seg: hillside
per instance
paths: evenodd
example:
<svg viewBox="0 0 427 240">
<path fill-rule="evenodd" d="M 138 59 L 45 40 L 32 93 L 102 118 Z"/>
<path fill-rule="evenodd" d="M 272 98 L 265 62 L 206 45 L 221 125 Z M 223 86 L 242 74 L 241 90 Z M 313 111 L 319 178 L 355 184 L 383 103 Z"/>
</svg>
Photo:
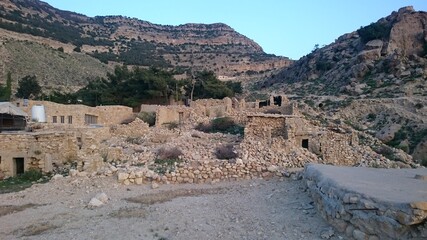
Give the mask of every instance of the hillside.
<svg viewBox="0 0 427 240">
<path fill-rule="evenodd" d="M 0 25 L 2 41 L 16 40 L 34 42 L 48 46 L 56 49 L 61 48 L 68 54 L 80 52 L 98 59 L 103 63 L 110 64 L 121 63 L 148 67 L 177 68 L 179 73 L 190 73 L 191 71 L 212 70 L 222 79 L 228 79 L 245 78 L 265 75 L 270 72 L 290 65 L 292 61 L 287 58 L 266 54 L 259 45 L 252 40 L 240 34 L 230 27 L 222 23 L 212 24 L 186 24 L 177 26 L 159 25 L 136 19 L 119 16 L 89 17 L 75 13 L 56 9 L 45 3 L 37 0 L 0 0 Z M 4 64 L 2 79 L 9 69 Z M 17 68 L 15 72 L 21 72 Z M 81 86 L 77 82 L 75 86 Z M 74 82 L 71 78 L 69 82 Z"/>
<path fill-rule="evenodd" d="M 264 93 L 272 92 L 289 94 L 310 106 L 312 115 L 324 122 L 329 122 L 333 124 L 346 124 L 376 137 L 391 146 L 400 148 L 410 153 L 418 160 L 427 162 L 427 23 L 427 12 L 416 12 L 412 7 L 405 7 L 396 12 L 356 31 L 343 35 L 332 44 L 316 49 L 293 64 L 267 80 L 258 83 L 253 87 Z"/>
<path fill-rule="evenodd" d="M 292 66 L 258 85 L 259 88 L 281 89 L 287 93 L 301 95 L 313 94 L 318 95 L 345 95 L 359 97 L 386 97 L 419 96 L 426 95 L 427 85 L 425 79 L 427 72 L 427 24 L 427 12 L 417 12 L 411 7 L 406 7 L 394 12 L 389 16 L 356 31 L 342 36 L 333 43 L 318 49 L 303 57 Z"/>
</svg>

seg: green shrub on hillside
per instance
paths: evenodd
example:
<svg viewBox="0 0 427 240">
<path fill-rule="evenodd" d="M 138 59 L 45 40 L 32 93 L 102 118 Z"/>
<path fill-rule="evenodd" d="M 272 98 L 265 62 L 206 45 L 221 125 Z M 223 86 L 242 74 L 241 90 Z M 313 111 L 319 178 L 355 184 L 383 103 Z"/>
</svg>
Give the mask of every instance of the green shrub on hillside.
<svg viewBox="0 0 427 240">
<path fill-rule="evenodd" d="M 364 27 L 359 28 L 357 31 L 363 43 L 366 43 L 372 40 L 379 39 L 383 40 L 388 39 L 390 35 L 391 27 L 387 23 L 381 22 L 376 22 Z"/>
</svg>

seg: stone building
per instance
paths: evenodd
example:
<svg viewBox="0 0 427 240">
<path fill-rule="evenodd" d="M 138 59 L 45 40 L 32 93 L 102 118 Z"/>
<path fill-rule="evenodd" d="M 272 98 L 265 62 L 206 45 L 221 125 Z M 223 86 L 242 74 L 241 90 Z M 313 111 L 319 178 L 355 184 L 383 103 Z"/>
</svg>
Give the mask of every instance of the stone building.
<svg viewBox="0 0 427 240">
<path fill-rule="evenodd" d="M 31 115 L 32 106 L 44 106 L 46 118 L 46 123 L 57 125 L 68 125 L 74 127 L 84 126 L 94 124 L 107 126 L 120 123 L 125 120 L 131 118 L 133 114 L 132 108 L 124 106 L 101 106 L 91 107 L 83 105 L 76 105 L 72 104 L 68 105 L 45 101 L 30 101 L 24 102 L 17 102 L 16 104 L 29 115 Z"/>
<path fill-rule="evenodd" d="M 26 126 L 26 119 L 28 115 L 23 111 L 12 104 L 8 102 L 0 102 L 0 132 L 5 131 L 9 131 L 24 130 Z"/>
<path fill-rule="evenodd" d="M 261 143 L 261 145 L 277 150 L 290 152 L 294 147 L 304 148 L 322 158 L 324 163 L 329 163 L 339 165 L 352 165 L 357 159 L 353 158 L 352 146 L 358 146 L 358 139 L 356 134 L 352 132 L 346 133 L 340 133 L 318 127 L 311 124 L 301 116 L 297 115 L 269 114 L 257 113 L 248 115 L 248 123 L 245 129 L 245 140 L 251 144 L 255 141 Z"/>
<path fill-rule="evenodd" d="M 0 133 L 0 178 L 3 176 L 14 176 L 22 173 L 30 169 L 36 169 L 46 173 L 52 171 L 55 166 L 61 166 L 69 161 L 78 162 L 79 168 L 96 170 L 97 166 L 102 159 L 99 149 L 100 142 L 111 136 L 111 126 L 119 124 L 133 116 L 132 109 L 128 107 L 120 106 L 106 106 L 90 107 L 82 105 L 66 105 L 45 101 L 25 101 L 14 103 L 21 107 L 21 109 L 11 105 L 10 109 L 14 109 L 13 113 L 23 119 L 27 116 L 31 116 L 33 106 L 44 106 L 45 122 L 39 122 L 29 131 L 23 131 L 26 126 L 13 129 L 21 131 L 7 132 L 4 131 Z M 11 125 L 7 121 L 9 127 L 15 125 Z M 7 115 L 1 116 L 9 116 L 11 112 Z"/>
</svg>

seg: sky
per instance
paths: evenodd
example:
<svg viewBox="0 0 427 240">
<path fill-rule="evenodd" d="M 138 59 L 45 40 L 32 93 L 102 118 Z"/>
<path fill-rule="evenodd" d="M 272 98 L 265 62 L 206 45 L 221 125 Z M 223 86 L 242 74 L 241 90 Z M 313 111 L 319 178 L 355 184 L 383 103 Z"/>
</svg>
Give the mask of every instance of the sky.
<svg viewBox="0 0 427 240">
<path fill-rule="evenodd" d="M 327 45 L 335 41 L 339 36 L 356 30 L 392 13 L 405 6 L 412 6 L 418 11 L 427 11 L 427 0 L 355 0 L 351 1 L 345 0 L 148 0 L 42 0 L 59 9 L 71 11 L 91 16 L 119 15 L 136 18 L 157 24 L 172 25 L 178 25 L 188 23 L 225 23 L 237 31 L 258 43 L 266 53 L 289 57 L 295 60 L 311 52 L 316 44 Z"/>
</svg>

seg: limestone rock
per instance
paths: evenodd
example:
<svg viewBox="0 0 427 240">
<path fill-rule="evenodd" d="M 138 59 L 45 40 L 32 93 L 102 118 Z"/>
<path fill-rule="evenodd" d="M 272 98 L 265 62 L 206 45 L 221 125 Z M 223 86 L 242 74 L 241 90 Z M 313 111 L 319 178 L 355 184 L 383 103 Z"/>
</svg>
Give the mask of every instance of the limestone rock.
<svg viewBox="0 0 427 240">
<path fill-rule="evenodd" d="M 69 176 L 74 177 L 76 177 L 78 172 L 78 170 L 72 169 L 70 169 L 69 172 Z"/>
<path fill-rule="evenodd" d="M 59 174 L 57 174 L 53 176 L 52 179 L 53 180 L 55 181 L 56 180 L 62 179 L 63 177 L 63 175 Z"/>
<path fill-rule="evenodd" d="M 331 228 L 327 228 L 329 229 L 326 229 L 322 231 L 320 236 L 321 236 L 322 239 L 329 239 L 333 236 L 334 236 L 335 233 L 333 229 Z"/>
<path fill-rule="evenodd" d="M 104 205 L 104 203 L 95 197 L 91 199 L 88 205 L 89 208 L 94 208 L 99 207 L 103 205 Z"/>
<path fill-rule="evenodd" d="M 152 189 L 156 189 L 159 188 L 159 184 L 155 183 L 157 182 L 152 182 L 151 187 Z"/>
<path fill-rule="evenodd" d="M 109 199 L 108 196 L 104 193 L 100 193 L 98 194 L 94 197 L 100 201 L 105 204 L 107 203 Z"/>
<path fill-rule="evenodd" d="M 117 176 L 118 177 L 118 181 L 121 182 L 122 182 L 128 179 L 129 175 L 128 173 L 123 172 L 119 172 Z"/>
</svg>

